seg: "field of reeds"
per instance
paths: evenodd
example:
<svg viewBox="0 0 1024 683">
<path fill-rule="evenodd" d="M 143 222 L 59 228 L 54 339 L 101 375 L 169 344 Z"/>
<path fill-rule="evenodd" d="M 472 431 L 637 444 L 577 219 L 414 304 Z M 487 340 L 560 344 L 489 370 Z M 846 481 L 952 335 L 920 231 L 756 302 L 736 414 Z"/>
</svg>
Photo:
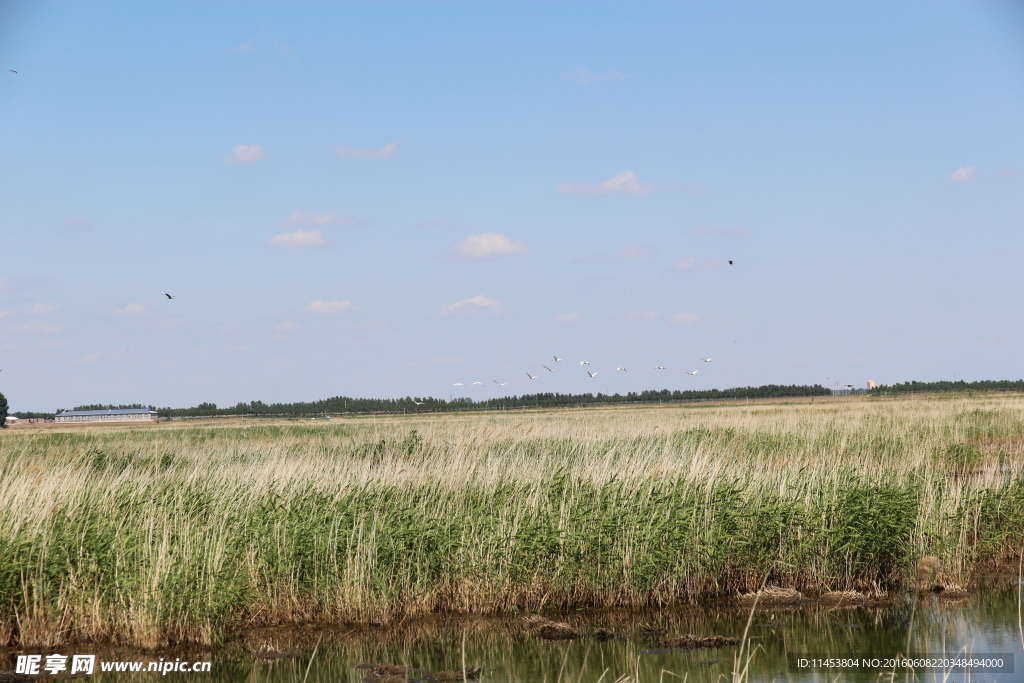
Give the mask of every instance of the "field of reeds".
<svg viewBox="0 0 1024 683">
<path fill-rule="evenodd" d="M 764 582 L 807 592 L 856 589 L 881 593 L 913 585 L 916 560 L 934 554 L 947 580 L 970 586 L 991 569 L 1016 559 L 1024 542 L 1024 395 L 923 397 L 714 406 L 686 405 L 284 421 L 252 421 L 8 430 L 0 436 L 0 644 L 42 647 L 73 641 L 105 640 L 145 647 L 217 641 L 247 626 L 316 621 L 386 623 L 431 611 L 494 612 L 589 606 L 657 606 L 758 589 Z"/>
</svg>

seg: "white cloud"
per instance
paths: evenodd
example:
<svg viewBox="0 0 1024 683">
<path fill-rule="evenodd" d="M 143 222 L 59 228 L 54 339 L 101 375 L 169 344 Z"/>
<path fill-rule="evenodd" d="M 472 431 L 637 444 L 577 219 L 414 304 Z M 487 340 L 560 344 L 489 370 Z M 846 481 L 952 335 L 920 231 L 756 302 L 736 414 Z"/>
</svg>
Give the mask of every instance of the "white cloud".
<svg viewBox="0 0 1024 683">
<path fill-rule="evenodd" d="M 478 235 L 470 235 L 455 245 L 454 251 L 458 256 L 477 259 L 503 255 L 525 255 L 529 253 L 525 245 L 520 242 L 513 242 L 505 235 L 485 232 Z"/>
<path fill-rule="evenodd" d="M 677 325 L 687 325 L 695 322 L 699 319 L 698 315 L 685 313 L 677 313 L 670 318 L 670 322 Z"/>
<path fill-rule="evenodd" d="M 55 312 L 59 306 L 55 303 L 38 303 L 33 305 L 29 312 L 33 315 L 42 315 Z"/>
<path fill-rule="evenodd" d="M 16 332 L 32 333 L 55 334 L 61 329 L 56 326 L 47 324 L 36 320 L 16 324 L 12 327 Z"/>
<path fill-rule="evenodd" d="M 0 319 L 6 318 L 8 316 L 15 313 L 15 310 L 6 309 L 4 310 L 0 310 Z"/>
<path fill-rule="evenodd" d="M 249 145 L 240 144 L 233 147 L 233 154 L 226 159 L 228 163 L 240 164 L 251 163 L 269 158 L 265 153 L 261 145 L 257 144 Z"/>
<path fill-rule="evenodd" d="M 627 170 L 620 173 L 610 179 L 599 184 L 561 184 L 557 186 L 557 192 L 568 194 L 646 194 L 657 188 L 655 184 L 641 184 L 636 174 L 632 171 Z"/>
<path fill-rule="evenodd" d="M 123 308 L 116 310 L 116 313 L 128 315 L 139 314 L 145 313 L 148 309 L 146 305 L 135 302 L 131 302 Z"/>
<path fill-rule="evenodd" d="M 274 236 L 269 243 L 270 246 L 278 248 L 292 248 L 315 247 L 325 246 L 327 242 L 320 231 L 314 230 L 307 231 L 300 229 L 293 233 L 285 233 Z"/>
<path fill-rule="evenodd" d="M 292 332 L 296 330 L 300 329 L 300 325 L 294 322 L 290 321 L 285 321 L 280 323 L 274 327 L 274 331 L 281 333 L 285 333 Z"/>
<path fill-rule="evenodd" d="M 399 143 L 396 140 L 387 144 L 382 149 L 363 149 L 340 145 L 335 148 L 336 152 L 340 158 L 345 158 L 373 159 L 390 158 L 397 157 L 398 153 L 397 147 Z"/>
<path fill-rule="evenodd" d="M 952 173 L 948 180 L 951 182 L 965 182 L 974 178 L 977 173 L 977 169 L 974 167 L 961 167 Z"/>
<path fill-rule="evenodd" d="M 231 51 L 243 53 L 252 53 L 256 52 L 256 46 L 255 41 L 250 40 L 231 48 Z"/>
<path fill-rule="evenodd" d="M 641 258 L 649 255 L 650 251 L 644 247 L 636 246 L 631 246 L 619 253 L 618 258 L 625 260 L 631 260 Z"/>
<path fill-rule="evenodd" d="M 673 269 L 678 271 L 705 270 L 724 266 L 728 264 L 727 260 L 720 259 L 709 261 L 702 263 L 698 263 L 694 257 L 686 257 L 676 264 Z"/>
<path fill-rule="evenodd" d="M 563 74 L 563 78 L 583 84 L 591 84 L 607 80 L 625 78 L 629 78 L 629 75 L 620 73 L 614 69 L 605 74 L 595 74 L 585 67 L 578 67 Z"/>
<path fill-rule="evenodd" d="M 580 313 L 576 312 L 553 316 L 552 319 L 553 321 L 558 322 L 569 323 L 582 321 L 583 317 Z"/>
<path fill-rule="evenodd" d="M 342 301 L 329 301 L 318 299 L 308 304 L 303 310 L 309 313 L 324 315 L 335 315 L 344 313 L 357 311 L 359 307 L 346 300 Z"/>
<path fill-rule="evenodd" d="M 658 311 L 653 310 L 651 311 L 644 311 L 628 313 L 623 317 L 628 321 L 632 322 L 646 320 L 652 320 L 658 318 L 660 314 Z"/>
<path fill-rule="evenodd" d="M 479 313 L 495 314 L 501 312 L 502 308 L 499 302 L 481 295 L 460 301 L 450 305 L 443 306 L 440 310 L 441 315 L 449 315 Z"/>
<path fill-rule="evenodd" d="M 334 211 L 330 211 L 323 214 L 317 214 L 310 212 L 297 210 L 291 214 L 287 220 L 282 225 L 291 227 L 305 225 L 343 225 L 351 223 L 351 219 L 339 216 Z"/>
</svg>

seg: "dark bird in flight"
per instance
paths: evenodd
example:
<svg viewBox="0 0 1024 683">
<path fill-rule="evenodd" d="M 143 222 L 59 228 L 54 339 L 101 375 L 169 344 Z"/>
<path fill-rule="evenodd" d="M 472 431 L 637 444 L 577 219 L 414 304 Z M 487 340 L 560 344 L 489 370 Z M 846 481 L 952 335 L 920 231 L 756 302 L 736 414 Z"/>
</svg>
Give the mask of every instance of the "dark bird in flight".
<svg viewBox="0 0 1024 683">
<path fill-rule="evenodd" d="M 14 73 L 18 73 L 17 71 L 13 70 L 9 70 L 9 72 Z"/>
<path fill-rule="evenodd" d="M 176 297 L 171 295 L 167 293 L 165 293 L 165 295 L 169 300 L 171 299 L 175 299 Z"/>
<path fill-rule="evenodd" d="M 734 261 L 730 260 L 728 262 L 729 265 L 732 265 Z"/>
</svg>

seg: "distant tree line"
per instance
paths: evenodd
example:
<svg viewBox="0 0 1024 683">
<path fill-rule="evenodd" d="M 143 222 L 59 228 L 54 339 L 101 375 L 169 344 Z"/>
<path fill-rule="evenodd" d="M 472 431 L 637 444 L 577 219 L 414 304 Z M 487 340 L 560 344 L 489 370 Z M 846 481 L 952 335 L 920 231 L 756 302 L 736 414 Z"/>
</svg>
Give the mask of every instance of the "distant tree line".
<svg viewBox="0 0 1024 683">
<path fill-rule="evenodd" d="M 123 404 L 119 405 L 109 404 L 94 404 L 88 405 L 78 406 L 72 409 L 76 411 L 85 410 L 108 410 L 131 409 L 141 409 L 156 410 L 156 407 L 139 404 Z"/>
<path fill-rule="evenodd" d="M 1024 380 L 986 380 L 971 382 L 959 381 L 918 382 L 914 381 L 889 385 L 881 385 L 868 391 L 872 394 L 885 394 L 974 391 L 985 392 L 997 391 L 1020 392 L 1024 391 Z"/>
<path fill-rule="evenodd" d="M 766 385 L 759 387 L 746 387 L 721 390 L 653 390 L 623 394 L 576 394 L 542 393 L 503 397 L 476 401 L 470 398 L 446 400 L 430 397 L 408 397 L 396 399 L 355 398 L 342 396 L 309 402 L 267 404 L 261 401 L 241 402 L 232 407 L 219 408 L 213 403 L 204 403 L 192 408 L 159 408 L 160 416 L 175 417 L 227 416 L 236 415 L 273 416 L 306 416 L 322 414 L 353 413 L 449 412 L 460 411 L 531 408 L 551 408 L 622 403 L 648 403 L 726 399 L 830 396 L 832 391 L 820 385 Z"/>
</svg>

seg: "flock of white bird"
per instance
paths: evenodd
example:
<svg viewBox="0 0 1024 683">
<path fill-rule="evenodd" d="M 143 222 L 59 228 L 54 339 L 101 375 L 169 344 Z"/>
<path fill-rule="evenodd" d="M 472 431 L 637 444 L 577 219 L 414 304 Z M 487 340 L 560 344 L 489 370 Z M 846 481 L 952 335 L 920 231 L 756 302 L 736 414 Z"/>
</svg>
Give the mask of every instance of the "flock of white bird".
<svg viewBox="0 0 1024 683">
<path fill-rule="evenodd" d="M 597 377 L 599 372 L 586 369 L 587 375 L 592 379 Z M 482 387 L 487 385 L 483 382 L 479 381 L 475 381 L 467 385 L 471 388 L 478 385 Z M 541 374 L 533 375 L 527 371 L 525 373 L 529 380 L 534 380 L 539 378 Z M 559 363 L 564 362 L 564 359 L 554 355 L 552 363 Z M 553 373 L 557 370 L 542 363 L 542 367 L 547 371 Z M 500 382 L 496 380 L 491 381 L 500 387 L 506 386 L 509 382 Z M 627 368 L 623 366 L 617 366 L 614 371 L 628 372 Z M 579 362 L 579 366 L 591 366 L 590 361 L 584 360 Z M 697 375 L 699 368 L 692 371 L 686 371 L 686 374 L 693 376 Z M 451 385 L 457 387 L 463 387 L 468 386 L 464 383 L 460 382 L 456 382 Z M 699 360 L 708 364 L 714 360 L 710 357 L 704 359 L 703 357 Z M 654 366 L 654 370 L 668 370 L 667 366 Z"/>
</svg>

